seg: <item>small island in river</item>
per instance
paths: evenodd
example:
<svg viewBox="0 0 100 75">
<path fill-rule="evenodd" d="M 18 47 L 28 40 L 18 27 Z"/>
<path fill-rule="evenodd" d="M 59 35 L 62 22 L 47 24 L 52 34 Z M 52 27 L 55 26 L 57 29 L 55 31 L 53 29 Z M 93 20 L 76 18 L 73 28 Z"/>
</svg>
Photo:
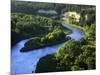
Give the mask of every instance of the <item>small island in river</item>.
<svg viewBox="0 0 100 75">
<path fill-rule="evenodd" d="M 90 5 L 85 5 L 69 4 L 51 3 L 24 1 L 11 0 L 11 75 L 22 74 L 41 73 L 48 72 L 52 72 L 71 71 L 88 70 L 92 70 L 96 69 L 96 35 L 96 23 L 95 16 L 96 6 Z"/>
</svg>

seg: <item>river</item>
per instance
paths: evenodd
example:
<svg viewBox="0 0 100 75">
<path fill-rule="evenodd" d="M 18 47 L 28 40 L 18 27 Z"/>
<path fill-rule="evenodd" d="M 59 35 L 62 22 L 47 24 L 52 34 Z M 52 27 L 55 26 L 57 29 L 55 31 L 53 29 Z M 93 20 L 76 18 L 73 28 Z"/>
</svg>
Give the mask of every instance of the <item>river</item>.
<svg viewBox="0 0 100 75">
<path fill-rule="evenodd" d="M 31 39 L 25 39 L 27 40 L 23 40 L 19 42 L 13 47 L 11 51 L 12 51 L 11 54 L 11 73 L 12 75 L 21 74 L 29 74 L 33 72 L 31 71 L 35 71 L 36 67 L 37 64 L 40 58 L 46 56 L 46 55 L 55 53 L 58 48 L 62 45 L 64 44 L 64 43 L 53 46 L 47 47 L 32 51 L 26 52 L 20 52 L 20 49 L 23 48 L 25 43 L 29 40 Z M 75 28 L 65 24 L 62 24 L 63 26 L 71 30 L 73 30 L 71 31 L 73 32 L 68 35 L 65 36 L 70 36 L 71 38 L 75 40 L 80 40 L 83 36 L 84 38 L 84 33 L 81 31 Z"/>
</svg>

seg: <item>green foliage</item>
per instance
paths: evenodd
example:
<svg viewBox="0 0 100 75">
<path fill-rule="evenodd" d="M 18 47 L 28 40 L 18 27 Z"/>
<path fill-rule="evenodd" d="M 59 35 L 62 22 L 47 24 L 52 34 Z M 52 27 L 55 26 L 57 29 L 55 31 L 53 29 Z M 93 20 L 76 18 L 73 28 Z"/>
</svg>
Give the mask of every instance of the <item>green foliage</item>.
<svg viewBox="0 0 100 75">
<path fill-rule="evenodd" d="M 24 47 L 24 48 L 21 49 L 21 52 L 24 52 L 36 49 L 48 46 L 50 46 L 61 43 L 62 42 L 64 42 L 70 39 L 68 36 L 68 38 L 64 37 L 66 36 L 64 33 L 64 32 L 57 28 L 58 29 L 53 30 L 53 32 L 51 32 L 44 36 L 40 38 L 34 38 L 26 43 Z"/>
<path fill-rule="evenodd" d="M 11 6 L 11 12 L 16 13 L 14 12 L 20 13 L 33 14 L 37 14 L 37 11 L 40 9 L 49 10 L 47 9 L 52 10 L 56 10 L 58 13 L 59 15 L 61 12 L 61 10 L 66 6 L 62 4 L 59 4 L 61 5 L 54 3 L 48 3 L 38 2 L 34 2 L 20 1 L 12 1 L 11 4 L 12 8 Z M 53 16 L 49 14 L 50 15 L 42 14 L 38 14 L 40 15 L 49 16 Z"/>
<path fill-rule="evenodd" d="M 73 71 L 80 70 L 80 67 L 75 65 L 71 67 L 72 72 Z"/>
<path fill-rule="evenodd" d="M 45 58 L 44 56 L 42 60 L 41 58 L 39 62 L 41 62 L 36 65 L 38 65 L 35 72 L 37 73 L 50 72 L 51 71 L 52 72 L 56 72 L 57 71 L 56 68 L 56 64 L 57 66 L 55 59 L 53 55 L 47 55 Z M 50 59 L 50 60 L 49 61 L 49 59 Z M 44 63 L 45 62 L 47 63 Z M 42 65 L 41 66 L 41 64 L 42 64 Z M 51 65 L 51 66 L 50 67 L 50 65 Z M 44 68 L 44 69 L 43 70 L 43 68 Z"/>
<path fill-rule="evenodd" d="M 86 6 L 80 5 L 66 5 L 66 8 L 62 9 L 63 13 L 66 13 L 72 11 L 70 12 L 75 12 L 79 14 L 80 15 L 79 22 L 77 22 L 75 16 L 73 15 L 69 17 L 65 17 L 63 17 L 67 19 L 68 18 L 69 20 L 70 21 L 65 21 L 69 24 L 75 24 L 75 25 L 84 27 L 86 25 L 90 26 L 90 25 L 95 23 L 95 18 L 96 20 L 95 14 L 96 16 L 95 12 L 96 14 L 96 7 L 94 6 L 88 6 L 84 5 Z"/>
<path fill-rule="evenodd" d="M 77 41 L 70 40 L 64 44 L 62 47 L 58 49 L 57 53 L 55 54 L 56 60 L 59 61 L 59 63 L 67 66 L 65 68 L 63 68 L 64 70 L 71 70 L 71 68 L 69 68 L 70 66 L 72 66 L 75 60 L 74 59 L 76 59 L 77 57 L 81 53 L 80 47 L 81 47 L 81 45 L 80 42 Z M 68 67 L 68 68 L 67 68 Z"/>
<path fill-rule="evenodd" d="M 57 41 L 63 40 L 61 39 L 66 37 L 65 36 L 64 32 L 57 28 L 53 31 L 54 32 L 47 34 L 44 38 L 43 36 L 44 40 L 42 38 L 42 42 L 45 43 Z"/>
<path fill-rule="evenodd" d="M 90 39 L 95 39 L 96 31 L 95 27 L 96 29 L 95 24 L 91 24 L 90 26 L 85 26 L 85 29 L 84 27 L 86 38 Z M 92 37 L 93 37 L 94 38 L 92 38 Z"/>
<path fill-rule="evenodd" d="M 60 41 L 65 41 L 65 33 L 64 33 L 65 31 L 63 31 L 63 29 L 65 30 L 65 28 L 63 27 L 62 27 L 61 23 L 57 22 L 58 21 L 53 21 L 52 19 L 40 16 L 29 15 L 20 13 L 12 13 L 11 18 L 12 22 L 11 23 L 12 28 L 11 30 L 21 36 L 21 38 L 26 39 L 24 38 L 36 37 L 40 37 L 40 41 L 38 42 L 43 43 L 43 45 L 39 44 L 38 48 L 39 46 L 39 48 L 45 45 L 49 45 L 53 44 L 51 45 L 56 44 L 62 42 Z M 32 47 L 29 48 L 27 45 L 25 48 L 26 49 L 32 49 Z M 66 28 L 66 35 L 67 34 L 68 34 L 70 30 L 67 30 Z M 13 35 L 12 37 L 12 41 L 16 40 L 18 38 L 13 39 Z M 33 46 L 33 50 L 35 47 L 36 46 Z M 33 41 L 32 41 L 33 43 L 35 42 Z M 28 45 L 30 46 L 30 44 Z"/>
<path fill-rule="evenodd" d="M 30 15 L 18 13 L 12 13 L 11 16 L 11 25 L 12 37 L 11 35 L 12 39 L 12 42 L 14 44 L 21 40 L 22 39 L 31 38 L 29 37 L 37 36 L 35 37 L 39 36 L 43 36 L 47 34 L 53 30 L 54 24 L 52 20 L 48 18 L 39 16 Z M 13 34 L 13 33 L 17 34 L 19 37 L 20 38 L 17 37 L 16 39 L 16 35 Z M 13 42 L 13 41 L 17 41 L 15 42 Z"/>
<path fill-rule="evenodd" d="M 34 49 L 41 48 L 39 47 L 43 45 L 40 43 L 40 38 L 38 37 L 36 37 L 32 39 L 27 43 L 25 45 L 20 51 L 22 52 L 26 52 L 30 50 L 33 50 L 34 47 Z"/>
<path fill-rule="evenodd" d="M 34 38 L 32 39 L 26 43 L 24 48 L 21 49 L 21 51 L 27 51 L 40 48 L 47 46 L 51 46 L 59 43 L 67 41 L 64 45 L 57 50 L 56 54 L 52 55 L 49 55 L 45 57 L 41 58 L 37 66 L 36 72 L 52 72 L 63 71 L 67 71 L 86 70 L 95 69 L 96 67 L 95 63 L 96 59 L 95 50 L 96 46 L 95 45 L 95 10 L 96 10 L 95 6 L 86 6 L 82 5 L 66 4 L 44 3 L 30 2 L 16 1 L 12 1 L 11 4 L 12 5 L 11 10 L 12 14 L 11 15 L 11 41 L 12 45 L 23 39 L 24 39 L 32 37 Z M 77 27 L 80 26 L 84 29 L 85 33 L 85 37 L 79 41 L 70 40 L 70 38 L 69 37 L 65 38 L 65 34 L 67 34 L 70 32 L 67 28 L 67 30 L 60 25 L 62 24 L 58 22 L 49 18 L 46 18 L 48 17 L 55 16 L 57 16 L 56 19 L 59 20 L 62 14 L 68 11 L 74 11 L 79 13 L 81 18 L 80 17 L 80 21 L 77 26 Z M 40 9 L 49 10 L 53 10 L 57 11 L 58 14 L 56 15 L 50 15 L 40 14 L 36 12 Z M 72 24 L 76 24 L 75 20 L 75 16 L 71 16 L 70 19 L 70 21 Z M 48 16 L 46 17 L 44 17 L 43 16 L 46 16 Z M 42 16 L 38 16 L 41 15 L 43 15 Z M 52 63 L 52 67 L 51 65 Z"/>
<path fill-rule="evenodd" d="M 86 7 L 80 6 L 81 9 L 79 10 L 81 11 L 76 11 L 77 10 L 75 9 L 71 9 L 72 12 L 74 10 L 79 13 L 81 14 L 81 16 L 79 24 L 82 29 L 84 29 L 85 33 L 85 37 L 83 38 L 79 41 L 70 40 L 68 41 L 61 47 L 57 50 L 56 54 L 52 55 L 55 60 L 54 59 L 56 66 L 55 64 L 56 71 L 69 71 L 84 70 L 89 70 L 94 69 L 96 68 L 96 64 L 95 47 L 96 49 L 95 42 L 95 26 L 96 28 L 95 21 L 95 7 L 93 6 L 94 7 L 90 6 L 91 7 L 87 6 Z M 70 19 L 72 24 L 75 24 L 75 21 L 74 16 L 71 16 Z M 38 67 L 38 64 L 37 66 L 38 68 L 37 70 L 36 68 L 37 73 L 39 68 L 41 68 L 42 68 L 43 71 L 43 69 L 42 66 L 43 67 L 41 63 L 40 62 L 38 63 L 40 66 Z M 46 61 L 44 62 L 45 61 L 41 61 L 42 63 L 46 63 Z M 49 58 L 50 61 L 53 58 Z M 49 70 L 49 72 L 52 72 L 52 70 Z M 67 9 L 68 11 L 70 10 L 68 9 Z M 87 14 L 87 19 L 86 17 Z M 45 72 L 44 70 L 43 72 Z M 76 6 L 77 8 L 77 5 Z"/>
<path fill-rule="evenodd" d="M 94 32 L 92 32 L 92 33 L 88 35 L 87 34 L 85 38 L 79 41 L 69 41 L 64 44 L 57 52 L 56 55 L 55 54 L 57 60 L 61 62 L 58 63 L 62 62 L 66 64 L 66 63 L 69 64 L 65 66 L 68 67 L 69 65 L 71 71 L 72 70 L 80 70 L 78 69 L 82 70 L 95 69 L 95 37 L 94 39 L 95 34 L 94 36 L 95 32 L 94 28 L 95 30 L 95 28 L 94 24 L 93 24 L 89 27 L 88 32 L 85 33 L 90 33 L 91 31 L 94 31 Z M 65 70 L 67 70 L 66 67 Z"/>
<path fill-rule="evenodd" d="M 53 64 L 56 64 L 54 68 L 56 68 L 56 71 L 71 71 L 84 70 L 88 70 L 95 69 L 96 67 L 96 54 L 94 53 L 96 53 L 95 49 L 96 51 L 95 47 L 96 49 L 95 43 L 95 39 L 94 35 L 95 33 L 95 24 L 93 24 L 89 27 L 87 27 L 89 28 L 85 30 L 88 30 L 84 32 L 87 34 L 89 35 L 85 35 L 87 36 L 83 38 L 79 41 L 70 40 L 65 43 L 62 47 L 60 47 L 54 55 L 53 54 L 51 58 L 49 58 L 50 61 L 53 57 L 55 60 L 54 59 L 55 63 Z M 44 69 L 41 67 L 43 67 L 42 63 L 46 63 L 46 60 L 45 62 L 40 60 L 42 62 L 37 63 L 39 64 L 39 67 L 38 66 L 37 64 L 37 68 L 38 67 L 36 70 L 37 73 L 39 68 L 41 68 Z M 94 31 L 94 32 L 93 32 L 90 34 L 87 33 L 90 33 L 92 31 Z M 52 70 L 49 70 L 49 72 L 52 72 Z M 41 71 L 45 72 L 44 70 Z M 50 69 L 51 68 L 47 67 L 48 68 Z M 44 57 L 43 59 L 45 60 Z M 40 70 L 39 72 L 41 72 Z"/>
<path fill-rule="evenodd" d="M 81 14 L 80 22 L 79 23 L 81 26 L 88 25 L 90 26 L 91 24 L 95 23 L 95 14 L 96 8 L 94 7 L 86 9 L 85 9 L 81 11 L 80 16 Z"/>
</svg>

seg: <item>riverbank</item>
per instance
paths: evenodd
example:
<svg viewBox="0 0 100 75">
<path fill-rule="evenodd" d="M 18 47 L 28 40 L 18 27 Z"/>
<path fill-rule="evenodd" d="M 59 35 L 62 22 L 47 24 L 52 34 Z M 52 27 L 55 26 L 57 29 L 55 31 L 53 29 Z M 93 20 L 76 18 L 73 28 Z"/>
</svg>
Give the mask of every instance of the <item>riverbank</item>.
<svg viewBox="0 0 100 75">
<path fill-rule="evenodd" d="M 71 43 L 70 45 L 71 41 L 69 43 L 69 41 L 64 44 L 64 45 L 59 48 L 55 54 L 53 54 L 45 56 L 39 60 L 38 65 L 37 63 L 37 67 L 35 71 L 37 73 L 53 72 L 66 71 L 78 71 L 82 70 L 80 71 L 85 70 L 94 70 L 96 69 L 95 56 L 96 56 L 95 53 L 95 46 L 91 45 L 87 45 L 89 44 L 86 42 L 90 41 L 86 39 L 79 41 L 72 41 L 72 45 Z M 52 64 L 54 66 L 49 66 Z"/>
<path fill-rule="evenodd" d="M 84 28 L 78 25 L 73 24 L 69 23 L 68 23 L 65 21 L 63 21 L 63 23 L 76 28 L 77 29 L 78 29 L 82 31 L 84 31 Z"/>
<path fill-rule="evenodd" d="M 49 54 L 51 55 L 48 55 L 42 58 L 41 57 L 38 63 L 37 62 L 37 66 L 35 72 L 35 73 L 39 73 L 50 72 L 57 72 L 56 65 L 57 67 L 57 60 L 56 62 L 54 54 Z M 46 63 L 45 64 L 45 62 L 46 62 Z"/>
<path fill-rule="evenodd" d="M 39 42 L 37 43 L 37 45 L 35 40 L 31 40 L 24 45 L 26 46 L 19 51 L 21 52 L 25 52 L 32 51 L 37 49 L 37 50 L 41 48 L 47 47 L 50 46 L 48 47 L 55 45 L 65 42 L 71 39 L 70 38 L 70 37 L 67 38 L 60 41 L 54 42 L 44 43 L 46 44 L 42 43 L 44 44 L 40 43 L 39 45 Z M 41 40 L 37 40 L 39 41 L 40 41 Z M 33 44 L 32 45 L 32 43 L 33 43 Z"/>
<path fill-rule="evenodd" d="M 26 42 L 27 44 L 27 41 L 25 40 L 23 40 L 18 43 L 16 45 L 13 49 L 12 47 L 12 58 L 11 56 L 12 62 L 12 73 L 32 73 L 32 71 L 35 72 L 37 64 L 39 61 L 39 59 L 49 54 L 53 54 L 57 52 L 55 51 L 64 44 L 63 43 L 61 44 L 56 45 L 43 48 L 38 49 L 31 51 L 27 52 L 23 53 L 25 52 L 20 52 L 20 51 L 24 46 Z M 70 26 L 68 26 L 68 30 L 70 27 L 70 30 L 73 32 L 68 35 L 72 38 L 74 39 L 78 39 L 82 38 L 83 37 L 80 37 L 84 35 L 82 34 L 76 29 L 76 31 L 73 30 L 75 29 Z M 73 33 L 74 36 L 70 36 L 71 34 L 72 35 Z M 81 38 L 76 38 L 79 37 Z M 27 60 L 28 58 L 28 62 Z M 24 71 L 23 69 L 24 67 Z"/>
<path fill-rule="evenodd" d="M 95 40 L 94 36 L 90 37 L 92 36 L 86 36 L 86 37 L 82 39 L 77 41 L 73 40 L 70 40 L 66 42 L 58 49 L 57 50 L 55 54 L 53 54 L 45 56 L 39 60 L 38 65 L 37 63 L 37 67 L 35 71 L 37 73 L 53 72 L 66 71 L 72 71 L 87 70 L 94 70 L 96 69 L 95 56 L 96 56 L 95 53 L 95 48 L 96 48 L 95 44 Z M 50 66 L 51 62 L 53 66 Z M 93 28 L 93 26 L 91 30 L 95 29 Z M 90 33 L 89 35 L 91 35 Z M 94 35 L 93 33 L 92 35 Z"/>
<path fill-rule="evenodd" d="M 11 75 L 22 74 L 31 74 L 36 72 L 37 73 L 48 72 L 67 71 L 71 70 L 73 71 L 78 70 L 95 69 L 95 31 L 94 29 L 96 25 L 92 25 L 90 26 L 95 20 L 95 12 L 90 10 L 91 9 L 96 7 L 92 6 L 88 6 L 69 4 L 61 4 L 51 3 L 47 3 L 39 2 L 41 3 L 35 2 L 24 2 L 16 1 L 13 3 L 11 3 L 12 7 L 11 13 L 16 13 L 11 16 L 11 20 L 12 22 L 11 26 L 11 30 L 13 30 L 24 38 L 24 36 L 28 37 L 29 35 L 29 39 L 26 38 L 25 40 L 23 39 L 19 41 L 18 42 L 12 49 L 11 47 Z M 74 15 L 73 14 L 75 13 L 72 13 L 72 16 L 68 17 L 65 15 L 65 18 L 69 18 L 69 23 L 73 23 L 71 24 L 69 24 L 65 23 L 64 26 L 66 28 L 62 29 L 62 19 L 60 18 L 64 17 L 62 14 L 65 12 L 73 12 L 73 11 L 81 14 L 80 19 L 78 19 L 79 22 L 75 22 L 76 19 Z M 89 26 L 86 28 L 87 34 L 88 35 L 87 39 L 83 39 L 81 38 L 85 37 L 84 31 L 77 25 L 71 25 L 73 24 L 77 24 L 80 22 L 84 25 L 80 25 L 83 27 L 85 26 L 85 23 L 82 23 L 88 19 Z M 17 34 L 14 39 L 10 41 L 14 42 L 12 41 L 14 40 L 15 42 L 17 38 Z M 65 38 L 69 37 L 72 38 L 68 40 Z M 22 49 L 26 49 L 22 52 L 21 51 Z M 85 14 L 87 18 L 85 20 Z M 38 11 L 42 9 L 42 13 L 41 11 Z M 54 13 L 51 12 L 52 9 Z M 55 29 L 60 29 L 58 30 Z M 33 37 L 38 37 L 36 38 Z M 56 11 L 56 15 L 55 13 Z"/>
<path fill-rule="evenodd" d="M 71 71 L 71 69 L 69 69 L 69 67 L 65 65 L 66 67 L 68 67 L 68 68 L 65 69 L 61 68 L 61 66 L 59 65 L 60 63 L 59 63 L 59 60 L 57 60 L 55 55 L 60 51 L 60 49 L 64 49 L 64 50 L 67 49 L 67 45 L 66 46 L 64 46 L 66 44 L 62 45 L 59 49 L 58 48 L 55 54 L 48 55 L 40 59 L 37 65 L 36 70 L 35 71 L 36 73 L 45 73 L 45 72 L 59 72 L 59 71 Z M 68 35 L 73 39 L 74 38 L 74 40 L 77 40 L 76 42 L 75 45 L 72 43 L 72 45 L 74 45 L 73 47 L 70 48 L 77 50 L 76 48 L 79 48 L 80 45 L 78 43 L 80 42 L 78 40 L 79 40 L 83 37 L 82 35 L 84 35 L 84 34 L 79 35 L 81 31 L 83 33 L 83 31 L 81 30 L 81 28 L 78 28 L 75 25 L 74 26 L 73 25 L 69 25 L 64 23 L 62 24 L 64 27 L 68 28 L 73 31 L 72 32 L 73 34 Z M 50 63 L 52 63 L 53 66 L 51 68 Z M 69 44 L 70 47 L 70 42 L 68 43 L 67 42 L 64 42 L 66 43 Z M 78 47 L 75 47 L 76 45 L 77 44 Z M 65 52 L 61 53 L 64 54 Z M 66 58 L 64 57 L 62 58 L 63 61 L 63 58 Z M 75 36 L 72 35 L 75 34 Z M 77 38 L 79 36 L 80 38 Z M 70 41 L 69 39 L 68 41 Z M 66 47 L 65 49 L 64 47 Z M 68 53 L 69 54 L 69 52 Z M 74 52 L 73 53 L 74 54 Z M 65 67 L 63 66 L 63 67 Z M 44 67 L 46 67 L 44 68 Z M 77 31 L 76 31 L 77 30 Z M 77 36 L 76 36 L 77 35 Z M 77 52 L 78 53 L 78 52 Z M 62 55 L 63 56 L 63 55 Z M 58 63 L 59 63 L 59 64 Z M 79 70 L 79 69 L 78 70 Z"/>
<path fill-rule="evenodd" d="M 21 52 L 27 52 L 27 51 L 31 51 L 36 49 L 43 48 L 43 47 L 47 47 L 47 46 L 53 46 L 53 45 L 56 45 L 65 42 L 65 41 L 68 41 L 69 39 L 71 39 L 70 37 L 66 37 L 66 35 L 68 35 L 72 31 L 68 29 L 67 31 L 67 27 L 66 30 L 64 29 L 64 31 L 57 29 L 50 33 L 49 33 L 46 35 L 42 37 L 39 37 L 29 40 L 27 43 L 25 43 L 25 46 L 20 50 Z M 64 27 L 63 27 L 64 28 Z M 66 32 L 65 32 L 66 31 Z"/>
</svg>

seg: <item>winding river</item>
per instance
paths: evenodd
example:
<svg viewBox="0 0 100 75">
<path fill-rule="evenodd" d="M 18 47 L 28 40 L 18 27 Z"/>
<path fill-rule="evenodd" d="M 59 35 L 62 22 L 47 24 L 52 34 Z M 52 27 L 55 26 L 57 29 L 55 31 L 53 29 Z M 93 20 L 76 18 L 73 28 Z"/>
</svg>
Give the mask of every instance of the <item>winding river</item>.
<svg viewBox="0 0 100 75">
<path fill-rule="evenodd" d="M 27 40 L 23 40 L 19 42 L 13 47 L 11 51 L 12 51 L 11 54 L 11 73 L 12 75 L 21 74 L 28 74 L 33 72 L 31 71 L 35 71 L 36 67 L 37 64 L 40 58 L 46 56 L 46 55 L 55 53 L 58 48 L 62 45 L 64 45 L 62 44 L 64 43 L 53 46 L 47 47 L 32 51 L 26 52 L 20 52 L 20 49 L 23 48 L 25 43 L 29 40 L 31 39 L 25 39 Z M 71 38 L 75 40 L 80 40 L 83 36 L 84 38 L 84 33 L 81 31 L 75 28 L 65 24 L 62 24 L 63 26 L 73 31 L 72 32 L 72 33 L 68 35 L 65 36 L 70 36 Z"/>
</svg>

